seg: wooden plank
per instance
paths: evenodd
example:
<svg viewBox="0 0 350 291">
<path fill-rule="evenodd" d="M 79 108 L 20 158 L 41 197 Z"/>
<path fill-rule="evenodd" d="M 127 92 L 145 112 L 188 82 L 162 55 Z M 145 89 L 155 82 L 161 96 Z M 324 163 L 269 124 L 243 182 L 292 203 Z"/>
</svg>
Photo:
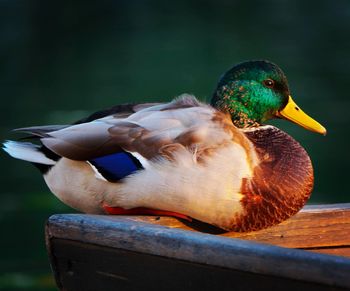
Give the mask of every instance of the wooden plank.
<svg viewBox="0 0 350 291">
<path fill-rule="evenodd" d="M 316 206 L 308 207 L 293 217 L 278 225 L 270 228 L 255 232 L 238 234 L 230 232 L 222 235 L 230 237 L 237 237 L 248 240 L 252 240 L 292 248 L 341 247 L 350 246 L 350 203 L 330 206 Z"/>
<path fill-rule="evenodd" d="M 338 254 L 347 255 L 347 252 L 342 253 L 340 248 L 350 247 L 350 203 L 346 204 L 320 205 L 307 206 L 295 216 L 276 226 L 262 230 L 248 233 L 224 232 L 218 229 L 196 221 L 191 223 L 173 218 L 165 217 L 133 216 L 124 217 L 131 221 L 141 221 L 158 225 L 161 225 L 173 228 L 189 230 L 195 230 L 233 238 L 238 238 L 277 245 L 284 247 L 309 249 L 310 248 L 317 248 L 328 247 L 339 248 Z"/>
<path fill-rule="evenodd" d="M 345 290 L 336 287 L 283 278 L 259 275 L 226 268 L 216 268 L 212 266 L 146 254 L 100 246 L 84 244 L 80 242 L 58 239 L 52 239 L 51 246 L 56 261 L 58 265 L 60 286 L 68 291 L 91 290 L 166 290 L 170 291 L 187 290 L 266 290 L 315 290 L 319 291 L 328 290 Z"/>
<path fill-rule="evenodd" d="M 219 268 L 223 268 L 260 275 L 300 281 L 311 282 L 315 284 L 337 287 L 350 288 L 350 259 L 285 248 L 232 238 L 173 228 L 132 220 L 130 218 L 120 217 L 74 214 L 54 215 L 48 220 L 47 239 L 52 253 L 52 240 L 57 239 L 70 240 L 89 245 L 93 245 L 163 257 L 173 260 L 178 260 Z"/>
<path fill-rule="evenodd" d="M 328 254 L 332 255 L 349 257 L 350 259 L 350 247 L 340 247 L 338 248 L 323 248 L 309 249 L 305 249 L 305 250 L 318 253 Z"/>
</svg>

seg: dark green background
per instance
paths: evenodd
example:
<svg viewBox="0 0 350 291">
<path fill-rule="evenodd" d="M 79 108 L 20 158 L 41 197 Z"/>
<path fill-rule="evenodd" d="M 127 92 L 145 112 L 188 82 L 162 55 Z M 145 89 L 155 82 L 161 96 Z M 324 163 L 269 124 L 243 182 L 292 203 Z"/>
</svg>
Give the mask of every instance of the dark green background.
<svg viewBox="0 0 350 291">
<path fill-rule="evenodd" d="M 347 186 L 349 155 L 347 146 L 350 121 L 348 88 L 350 84 L 350 5 L 348 0 L 326 1 L 198 1 L 191 0 L 169 1 L 58 1 L 0 0 L 0 85 L 1 107 L 0 140 L 17 137 L 10 130 L 17 127 L 71 122 L 93 111 L 119 103 L 134 101 L 165 101 L 184 92 L 192 93 L 204 100 L 209 98 L 220 75 L 233 64 L 250 59 L 268 59 L 280 65 L 287 75 L 295 101 L 308 113 L 327 127 L 329 134 L 325 137 L 310 132 L 284 121 L 273 122 L 296 138 L 309 152 L 315 167 L 315 189 L 310 203 L 333 203 L 350 201 Z M 1 228 L 0 251 L 0 289 L 49 290 L 53 285 L 44 245 L 44 222 L 50 214 L 71 211 L 50 194 L 38 172 L 29 164 L 12 159 L 1 152 L 1 164 L 0 222 Z"/>
</svg>

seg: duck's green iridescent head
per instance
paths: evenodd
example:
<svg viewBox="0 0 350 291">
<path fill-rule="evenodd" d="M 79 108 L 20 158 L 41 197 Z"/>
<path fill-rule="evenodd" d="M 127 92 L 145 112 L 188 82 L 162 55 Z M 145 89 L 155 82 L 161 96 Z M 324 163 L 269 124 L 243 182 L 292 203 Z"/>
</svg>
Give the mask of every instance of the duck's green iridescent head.
<svg viewBox="0 0 350 291">
<path fill-rule="evenodd" d="M 224 74 L 220 80 L 212 98 L 211 104 L 216 108 L 231 115 L 233 122 L 237 127 L 242 128 L 257 126 L 272 118 L 284 118 L 296 123 L 310 130 L 320 133 L 325 134 L 326 132 L 325 128 L 304 113 L 294 102 L 291 97 L 287 79 L 282 70 L 276 65 L 270 62 L 262 60 L 250 61 L 241 63 L 233 67 Z"/>
</svg>

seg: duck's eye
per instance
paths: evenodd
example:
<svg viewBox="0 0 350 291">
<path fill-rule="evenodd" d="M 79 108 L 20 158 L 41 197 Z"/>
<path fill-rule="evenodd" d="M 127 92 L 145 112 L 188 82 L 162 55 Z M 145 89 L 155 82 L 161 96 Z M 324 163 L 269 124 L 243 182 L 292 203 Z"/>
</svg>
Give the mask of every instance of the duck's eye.
<svg viewBox="0 0 350 291">
<path fill-rule="evenodd" d="M 274 80 L 270 79 L 267 79 L 263 81 L 263 83 L 266 87 L 271 88 L 273 88 L 275 84 Z"/>
</svg>

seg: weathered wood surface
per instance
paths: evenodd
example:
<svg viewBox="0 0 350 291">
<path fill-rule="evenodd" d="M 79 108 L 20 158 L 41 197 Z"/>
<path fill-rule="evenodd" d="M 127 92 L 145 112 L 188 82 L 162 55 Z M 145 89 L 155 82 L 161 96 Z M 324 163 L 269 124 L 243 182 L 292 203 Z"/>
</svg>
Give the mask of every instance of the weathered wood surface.
<svg viewBox="0 0 350 291">
<path fill-rule="evenodd" d="M 299 290 L 313 290 L 317 291 L 330 290 L 341 290 L 343 289 L 326 285 L 278 277 L 267 276 L 225 268 L 218 268 L 209 264 L 199 264 L 182 260 L 178 260 L 120 249 L 99 246 L 73 241 L 58 239 L 53 239 L 51 243 L 59 271 L 59 285 L 62 290 L 80 291 L 97 290 L 105 291 L 112 290 L 172 290 L 177 291 L 192 290 L 236 290 L 288 290 L 292 291 Z"/>
<path fill-rule="evenodd" d="M 273 244 L 286 247 L 309 249 L 307 248 L 337 247 L 342 248 L 347 246 L 350 247 L 350 204 L 339 204 L 337 205 L 309 206 L 290 219 L 272 228 L 245 234 L 228 233 L 224 235 L 231 237 L 235 237 Z"/>
<path fill-rule="evenodd" d="M 70 260 L 68 255 L 62 257 L 59 253 L 59 242 L 80 243 L 80 248 L 88 250 L 92 245 L 100 248 L 101 254 L 106 251 L 127 252 L 130 256 L 140 254 L 151 256 L 152 260 L 160 257 L 169 260 L 175 265 L 184 262 L 192 265 L 209 267 L 216 270 L 220 278 L 221 271 L 229 271 L 230 275 L 224 276 L 223 282 L 232 289 L 241 290 L 236 284 L 228 284 L 243 275 L 255 275 L 247 281 L 252 290 L 259 286 L 271 287 L 272 282 L 280 280 L 286 280 L 286 286 L 299 286 L 298 289 L 310 290 L 310 283 L 321 291 L 323 287 L 334 290 L 338 288 L 350 288 L 350 258 L 313 253 L 301 250 L 280 247 L 229 237 L 228 232 L 215 235 L 197 231 L 187 231 L 200 228 L 208 232 L 217 234 L 218 230 L 209 228 L 197 223 L 186 224 L 170 218 L 144 217 L 120 217 L 76 214 L 67 215 L 54 215 L 49 219 L 47 229 L 47 240 L 49 253 L 58 284 L 64 284 L 69 276 L 67 268 L 76 261 L 80 262 L 78 258 Z M 293 219 L 297 221 L 310 220 L 307 215 L 313 213 L 325 213 L 325 209 L 310 208 L 305 210 Z M 91 279 L 98 272 L 106 272 L 98 269 L 94 270 L 90 261 L 90 271 L 85 270 Z M 287 237 L 291 237 L 287 229 L 282 227 L 283 233 L 282 242 Z M 140 274 L 133 279 L 146 283 L 150 283 Z M 348 237 L 348 233 L 343 232 L 343 224 L 333 235 L 340 233 Z M 81 268 L 73 272 L 71 277 L 80 280 L 73 274 L 83 272 Z M 143 260 L 141 255 L 138 260 L 130 262 L 136 265 Z M 193 281 L 193 285 L 188 290 L 195 288 L 200 281 Z M 121 276 L 117 270 L 110 273 L 116 277 Z M 338 245 L 347 241 L 338 239 L 334 244 Z M 342 207 L 332 207 L 337 212 L 342 212 Z M 306 227 L 300 230 L 305 233 L 304 238 L 309 231 Z M 146 270 L 152 273 L 151 277 L 156 279 L 157 275 L 150 270 Z M 126 260 L 121 268 L 128 269 Z M 274 235 L 277 239 L 280 232 L 276 231 Z M 268 237 L 267 232 L 260 237 Z M 289 284 L 291 280 L 298 285 Z M 201 277 L 199 272 L 194 278 Z M 89 250 L 84 254 L 89 257 Z M 254 279 L 259 283 L 253 284 Z M 173 279 L 176 280 L 176 272 Z M 179 268 L 178 273 L 183 269 Z"/>
<path fill-rule="evenodd" d="M 258 231 L 246 233 L 224 232 L 209 226 L 196 222 L 190 223 L 167 217 L 135 216 L 129 216 L 125 218 L 132 221 L 141 221 L 158 225 L 181 229 L 205 231 L 232 238 L 238 238 L 276 245 L 284 247 L 305 249 L 316 252 L 346 256 L 350 257 L 350 203 L 345 204 L 321 205 L 315 205 L 307 206 L 296 215 L 288 220 L 280 224 L 270 228 Z"/>
</svg>

